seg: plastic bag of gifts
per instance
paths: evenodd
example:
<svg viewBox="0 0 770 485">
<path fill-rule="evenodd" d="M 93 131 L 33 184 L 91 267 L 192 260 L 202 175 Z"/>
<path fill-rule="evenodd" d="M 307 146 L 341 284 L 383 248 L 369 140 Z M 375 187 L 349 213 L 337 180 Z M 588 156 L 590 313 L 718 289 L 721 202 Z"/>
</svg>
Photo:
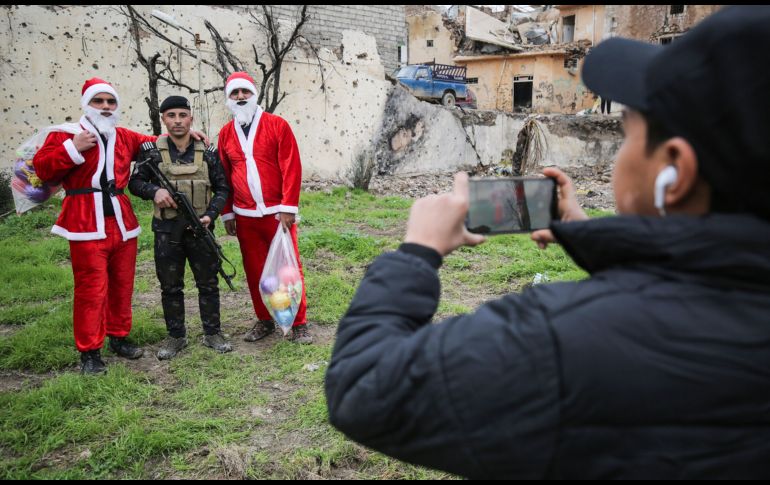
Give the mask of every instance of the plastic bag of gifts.
<svg viewBox="0 0 770 485">
<path fill-rule="evenodd" d="M 295 254 L 290 233 L 283 230 L 283 225 L 279 223 L 276 233 L 271 243 L 263 271 L 260 280 L 260 293 L 264 304 L 274 320 L 286 335 L 292 327 L 298 311 L 303 291 L 302 280 Z"/>
<path fill-rule="evenodd" d="M 21 214 L 45 202 L 61 188 L 61 181 L 52 181 L 44 182 L 37 176 L 32 162 L 35 155 L 44 143 L 48 135 L 53 132 L 63 132 L 76 134 L 83 130 L 78 124 L 68 123 L 60 125 L 50 126 L 39 131 L 20 146 L 15 153 L 16 158 L 13 163 L 13 176 L 11 180 L 11 187 L 17 214 Z"/>
</svg>

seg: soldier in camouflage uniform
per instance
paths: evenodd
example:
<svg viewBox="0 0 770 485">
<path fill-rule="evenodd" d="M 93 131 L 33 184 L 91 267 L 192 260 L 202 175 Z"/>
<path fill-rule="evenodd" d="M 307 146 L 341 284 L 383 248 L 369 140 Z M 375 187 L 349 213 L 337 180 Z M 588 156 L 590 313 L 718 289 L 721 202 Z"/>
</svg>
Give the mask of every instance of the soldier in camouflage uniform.
<svg viewBox="0 0 770 485">
<path fill-rule="evenodd" d="M 183 289 L 184 285 L 185 260 L 189 260 L 199 292 L 199 305 L 204 334 L 203 344 L 219 352 L 229 352 L 233 348 L 221 333 L 218 276 L 219 263 L 217 257 L 189 230 L 168 191 L 159 187 L 149 168 L 144 166 L 134 170 L 128 186 L 131 193 L 144 199 L 154 201 L 155 207 L 152 228 L 155 234 L 155 257 L 156 271 L 162 290 L 162 306 L 169 336 L 162 344 L 157 354 L 158 360 L 170 359 L 187 346 Z M 170 135 L 158 137 L 155 148 L 142 151 L 138 160 L 151 159 L 178 190 L 185 193 L 201 219 L 201 223 L 213 230 L 214 221 L 221 211 L 229 194 L 230 190 L 216 150 L 213 145 L 206 149 L 202 143 L 191 139 L 190 128 L 193 120 L 189 101 L 182 96 L 170 96 L 160 105 L 161 117 Z"/>
</svg>

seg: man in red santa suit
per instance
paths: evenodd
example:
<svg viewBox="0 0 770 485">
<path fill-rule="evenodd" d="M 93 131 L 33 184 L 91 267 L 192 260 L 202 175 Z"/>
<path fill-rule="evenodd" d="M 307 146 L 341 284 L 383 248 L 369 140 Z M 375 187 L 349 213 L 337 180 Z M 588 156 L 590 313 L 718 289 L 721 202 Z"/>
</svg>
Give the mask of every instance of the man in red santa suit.
<svg viewBox="0 0 770 485">
<path fill-rule="evenodd" d="M 275 324 L 260 297 L 259 285 L 269 248 L 279 224 L 290 232 L 303 283 L 302 297 L 289 339 L 296 343 L 312 343 L 312 337 L 307 330 L 305 288 L 297 241 L 297 230 L 295 219 L 298 209 L 302 170 L 298 146 L 289 124 L 278 116 L 265 112 L 257 103 L 257 90 L 253 80 L 246 72 L 235 72 L 227 80 L 225 87 L 226 103 L 235 118 L 221 129 L 218 140 L 220 157 L 232 191 L 221 214 L 228 234 L 238 236 L 251 297 L 258 321 L 243 339 L 254 342 L 274 332 Z"/>
<path fill-rule="evenodd" d="M 59 132 L 51 133 L 33 159 L 36 174 L 43 180 L 61 180 L 66 193 L 58 219 L 51 231 L 69 240 L 74 281 L 73 323 L 76 346 L 81 353 L 81 373 L 98 374 L 106 370 L 100 355 L 105 336 L 109 336 L 109 348 L 119 356 L 136 360 L 144 351 L 125 339 L 131 330 L 132 318 L 131 304 L 137 249 L 137 237 L 141 230 L 124 189 L 128 182 L 130 164 L 143 142 L 157 139 L 116 126 L 120 116 L 119 98 L 113 86 L 99 78 L 91 78 L 83 84 L 81 105 L 85 113 L 80 120 L 81 132 L 76 135 Z"/>
</svg>

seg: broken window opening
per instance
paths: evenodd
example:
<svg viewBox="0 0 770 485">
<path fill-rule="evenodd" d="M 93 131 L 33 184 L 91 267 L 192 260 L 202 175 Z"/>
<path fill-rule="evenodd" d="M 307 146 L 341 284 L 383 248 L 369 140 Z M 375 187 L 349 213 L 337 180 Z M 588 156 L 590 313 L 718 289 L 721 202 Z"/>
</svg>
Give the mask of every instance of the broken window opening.
<svg viewBox="0 0 770 485">
<path fill-rule="evenodd" d="M 562 33 L 563 43 L 568 43 L 573 42 L 574 38 L 575 26 L 575 15 L 563 17 L 563 28 Z"/>
<path fill-rule="evenodd" d="M 434 40 L 428 40 L 426 41 L 427 43 L 427 47 L 432 47 L 434 46 L 433 41 Z"/>
<path fill-rule="evenodd" d="M 685 5 L 671 5 L 670 8 L 670 13 L 671 15 L 675 15 L 684 13 Z"/>
<path fill-rule="evenodd" d="M 658 42 L 662 45 L 666 45 L 671 43 L 681 35 L 670 35 L 668 36 L 660 37 Z"/>
<path fill-rule="evenodd" d="M 399 62 L 401 66 L 404 66 L 408 64 L 408 57 L 407 46 L 403 45 L 399 45 L 398 48 L 398 54 Z"/>
<path fill-rule="evenodd" d="M 533 81 L 533 76 L 515 76 L 513 86 L 513 112 L 519 112 L 531 109 L 532 107 Z"/>
<path fill-rule="evenodd" d="M 466 84 L 478 84 L 478 78 L 476 77 L 470 77 L 466 79 Z"/>
</svg>

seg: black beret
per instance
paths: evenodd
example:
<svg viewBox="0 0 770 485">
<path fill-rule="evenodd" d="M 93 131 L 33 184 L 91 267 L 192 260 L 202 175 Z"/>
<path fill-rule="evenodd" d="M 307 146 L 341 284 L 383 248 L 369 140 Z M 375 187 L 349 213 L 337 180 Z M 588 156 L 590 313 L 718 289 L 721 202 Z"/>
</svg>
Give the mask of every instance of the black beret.
<svg viewBox="0 0 770 485">
<path fill-rule="evenodd" d="M 177 108 L 181 108 L 191 110 L 191 107 L 188 99 L 182 96 L 169 96 L 164 100 L 160 106 L 160 112 L 163 113 L 167 110 Z"/>
</svg>

